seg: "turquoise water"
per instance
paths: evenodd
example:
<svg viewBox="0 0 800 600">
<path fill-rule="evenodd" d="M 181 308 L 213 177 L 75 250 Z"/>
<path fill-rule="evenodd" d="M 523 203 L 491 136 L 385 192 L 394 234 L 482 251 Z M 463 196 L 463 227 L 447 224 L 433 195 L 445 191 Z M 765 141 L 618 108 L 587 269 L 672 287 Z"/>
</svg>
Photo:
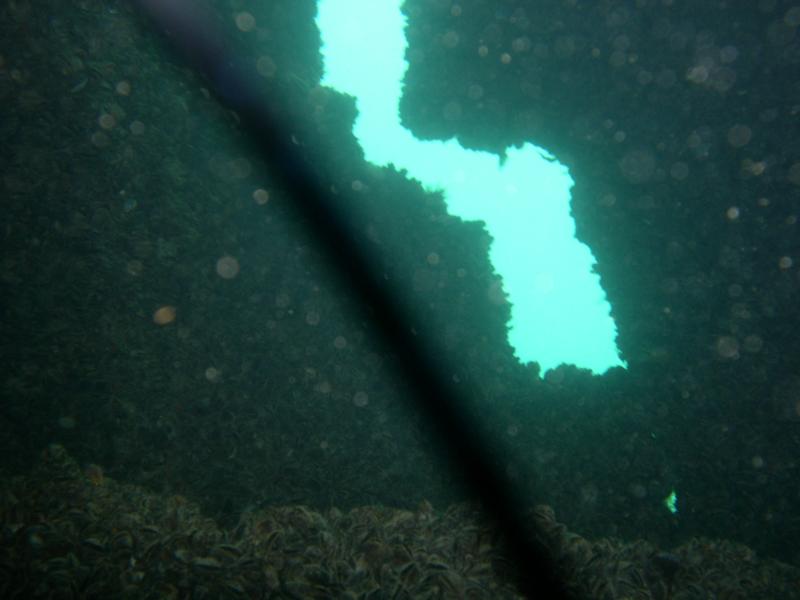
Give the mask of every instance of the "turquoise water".
<svg viewBox="0 0 800 600">
<path fill-rule="evenodd" d="M 359 114 L 353 128 L 368 161 L 380 166 L 391 164 L 406 171 L 427 189 L 442 191 L 450 213 L 466 220 L 483 221 L 494 240 L 490 249 L 490 261 L 503 280 L 503 294 L 494 293 L 498 302 L 510 301 L 512 317 L 508 337 L 520 362 L 539 362 L 542 373 L 565 362 L 600 373 L 614 366 L 623 366 L 615 340 L 617 331 L 604 290 L 592 268 L 595 262 L 590 248 L 575 238 L 575 224 L 570 213 L 570 189 L 574 183 L 566 167 L 544 149 L 529 143 L 506 149 L 503 156 L 463 148 L 457 140 L 420 140 L 401 124 L 399 112 L 403 78 L 408 65 L 404 57 L 407 44 L 404 32 L 406 21 L 400 9 L 401 2 L 373 2 L 369 0 L 324 0 L 319 3 L 317 23 L 321 33 L 325 73 L 322 84 L 356 97 Z"/>
</svg>

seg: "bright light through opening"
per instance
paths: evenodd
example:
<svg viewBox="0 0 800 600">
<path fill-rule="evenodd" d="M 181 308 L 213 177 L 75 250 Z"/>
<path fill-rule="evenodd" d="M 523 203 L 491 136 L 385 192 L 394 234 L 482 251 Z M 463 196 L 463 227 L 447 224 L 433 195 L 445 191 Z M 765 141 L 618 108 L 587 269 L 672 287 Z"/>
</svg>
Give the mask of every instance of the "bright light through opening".
<svg viewBox="0 0 800 600">
<path fill-rule="evenodd" d="M 512 306 L 509 340 L 520 362 L 538 361 L 544 372 L 566 362 L 600 373 L 613 366 L 624 366 L 615 343 L 616 329 L 599 277 L 591 270 L 595 261 L 589 248 L 575 239 L 575 225 L 570 214 L 570 192 L 573 182 L 567 170 L 546 151 L 531 144 L 506 150 L 507 160 L 501 165 L 497 155 L 463 149 L 455 139 L 444 141 L 419 141 L 399 123 L 399 104 L 406 63 L 405 19 L 400 9 L 402 0 L 319 0 L 317 22 L 321 34 L 325 73 L 322 84 L 356 97 L 359 114 L 353 129 L 368 161 L 381 167 L 392 163 L 422 183 L 427 190 L 443 190 L 449 213 L 466 220 L 482 220 L 494 239 L 489 256 Z"/>
</svg>

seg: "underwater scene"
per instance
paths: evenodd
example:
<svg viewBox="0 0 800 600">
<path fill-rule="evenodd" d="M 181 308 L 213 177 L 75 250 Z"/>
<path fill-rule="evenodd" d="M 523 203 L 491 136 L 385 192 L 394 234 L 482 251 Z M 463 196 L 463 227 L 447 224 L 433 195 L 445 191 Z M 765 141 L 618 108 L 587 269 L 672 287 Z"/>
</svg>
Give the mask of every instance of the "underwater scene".
<svg viewBox="0 0 800 600">
<path fill-rule="evenodd" d="M 0 565 L 0 598 L 351 599 L 567 598 L 609 600 L 800 599 L 800 4 L 782 0 L 101 0 L 4 0 L 0 5 Z"/>
</svg>

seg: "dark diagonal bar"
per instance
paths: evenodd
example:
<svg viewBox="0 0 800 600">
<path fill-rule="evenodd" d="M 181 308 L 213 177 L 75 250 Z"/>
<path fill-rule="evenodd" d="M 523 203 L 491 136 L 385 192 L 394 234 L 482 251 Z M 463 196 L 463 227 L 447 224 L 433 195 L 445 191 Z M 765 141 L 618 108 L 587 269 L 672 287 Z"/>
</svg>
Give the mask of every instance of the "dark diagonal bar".
<svg viewBox="0 0 800 600">
<path fill-rule="evenodd" d="M 398 374 L 407 382 L 416 400 L 414 407 L 430 421 L 442 444 L 447 445 L 452 469 L 459 474 L 468 490 L 480 501 L 488 517 L 495 523 L 506 542 L 505 553 L 514 566 L 519 591 L 530 598 L 566 598 L 562 586 L 554 574 L 551 561 L 538 542 L 534 522 L 523 518 L 523 500 L 507 478 L 490 465 L 485 450 L 485 434 L 461 412 L 457 391 L 432 349 L 436 344 L 410 329 L 411 317 L 393 298 L 389 289 L 368 258 L 359 249 L 356 234 L 336 208 L 323 183 L 317 180 L 291 141 L 291 129 L 274 119 L 262 94 L 256 90 L 249 73 L 237 66 L 237 58 L 228 54 L 221 34 L 191 0 L 138 0 L 138 4 L 167 36 L 177 50 L 205 78 L 221 103 L 238 114 L 244 131 L 258 152 L 270 166 L 271 175 L 283 183 L 297 212 L 317 242 L 365 310 L 382 340 L 398 358 Z"/>
</svg>

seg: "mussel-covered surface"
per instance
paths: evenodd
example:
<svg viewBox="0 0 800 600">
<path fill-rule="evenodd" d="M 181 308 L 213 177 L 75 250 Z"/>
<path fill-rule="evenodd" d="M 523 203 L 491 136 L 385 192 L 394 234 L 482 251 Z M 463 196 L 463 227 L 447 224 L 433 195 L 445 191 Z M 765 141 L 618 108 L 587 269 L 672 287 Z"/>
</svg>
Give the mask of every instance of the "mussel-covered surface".
<svg viewBox="0 0 800 600">
<path fill-rule="evenodd" d="M 61 445 L 52 445 L 43 452 L 40 465 L 29 476 L 3 481 L 0 501 L 3 540 L 0 549 L 0 594 L 5 598 L 489 598 L 519 598 L 504 575 L 508 567 L 498 553 L 492 531 L 472 508 L 457 504 L 442 512 L 423 502 L 415 511 L 382 507 L 363 507 L 344 512 L 334 508 L 321 513 L 300 505 L 272 507 L 244 512 L 236 528 L 225 529 L 182 496 L 162 496 L 106 478 L 98 468 L 81 469 Z M 758 557 L 745 546 L 725 541 L 694 539 L 668 552 L 643 541 L 625 542 L 613 539 L 587 540 L 556 521 L 552 508 L 542 505 L 531 511 L 575 596 L 601 599 L 800 598 L 800 569 Z"/>
</svg>

